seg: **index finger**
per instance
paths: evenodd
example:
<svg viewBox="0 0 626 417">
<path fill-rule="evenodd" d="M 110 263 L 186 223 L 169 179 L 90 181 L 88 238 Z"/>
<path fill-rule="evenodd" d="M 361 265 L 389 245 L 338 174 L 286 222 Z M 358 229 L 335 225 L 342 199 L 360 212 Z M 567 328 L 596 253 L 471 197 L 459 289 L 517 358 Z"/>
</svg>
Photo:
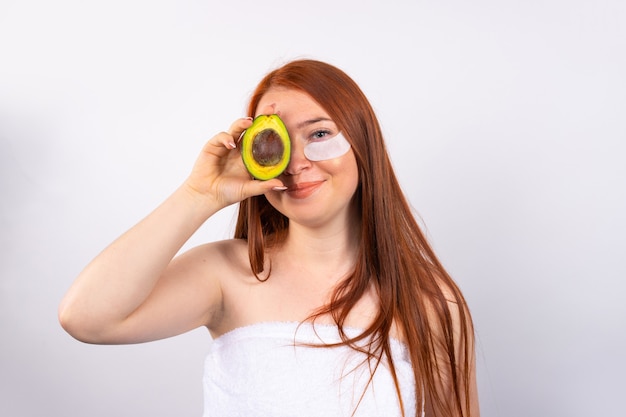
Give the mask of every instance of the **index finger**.
<svg viewBox="0 0 626 417">
<path fill-rule="evenodd" d="M 246 118 L 241 118 L 235 121 L 229 128 L 228 132 L 232 137 L 235 141 L 239 141 L 241 137 L 245 130 L 251 126 L 253 118 L 249 117 L 244 117 Z"/>
</svg>

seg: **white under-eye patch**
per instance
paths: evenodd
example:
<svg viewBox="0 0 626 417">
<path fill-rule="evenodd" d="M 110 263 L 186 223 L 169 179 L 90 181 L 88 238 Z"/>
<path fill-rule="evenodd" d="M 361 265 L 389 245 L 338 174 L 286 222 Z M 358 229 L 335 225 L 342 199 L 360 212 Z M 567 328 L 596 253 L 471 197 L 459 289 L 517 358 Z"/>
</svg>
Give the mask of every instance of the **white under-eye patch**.
<svg viewBox="0 0 626 417">
<path fill-rule="evenodd" d="M 350 150 L 351 146 L 341 133 L 340 133 L 326 140 L 311 142 L 305 145 L 304 149 L 304 153 L 307 159 L 311 161 L 322 161 L 337 158 L 344 155 Z"/>
</svg>

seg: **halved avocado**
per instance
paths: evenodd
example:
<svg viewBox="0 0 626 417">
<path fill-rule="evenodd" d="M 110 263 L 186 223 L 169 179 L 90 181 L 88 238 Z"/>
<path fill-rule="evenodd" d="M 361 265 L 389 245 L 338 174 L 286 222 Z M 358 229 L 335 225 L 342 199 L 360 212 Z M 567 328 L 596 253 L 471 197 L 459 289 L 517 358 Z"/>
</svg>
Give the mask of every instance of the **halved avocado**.
<svg viewBox="0 0 626 417">
<path fill-rule="evenodd" d="M 260 180 L 266 180 L 274 178 L 280 175 L 286 168 L 290 160 L 291 148 L 291 144 L 287 129 L 277 114 L 271 115 L 260 115 L 255 118 L 252 125 L 245 132 L 241 144 L 242 159 L 246 168 L 252 176 Z"/>
</svg>

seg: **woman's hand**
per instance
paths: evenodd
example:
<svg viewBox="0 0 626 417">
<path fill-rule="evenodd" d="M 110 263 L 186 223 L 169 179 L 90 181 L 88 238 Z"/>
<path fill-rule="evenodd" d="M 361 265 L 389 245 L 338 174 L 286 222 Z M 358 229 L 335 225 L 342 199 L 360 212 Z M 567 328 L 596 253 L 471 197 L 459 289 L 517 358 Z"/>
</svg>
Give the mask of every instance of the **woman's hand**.
<svg viewBox="0 0 626 417">
<path fill-rule="evenodd" d="M 277 187 L 285 186 L 279 179 L 264 181 L 253 180 L 243 164 L 240 151 L 237 146 L 242 133 L 251 126 L 252 121 L 249 117 L 236 120 L 227 132 L 218 133 L 205 144 L 196 162 L 190 175 L 184 184 L 186 189 L 196 197 L 209 200 L 221 207 L 225 207 L 243 200 L 249 197 L 266 193 Z"/>
</svg>

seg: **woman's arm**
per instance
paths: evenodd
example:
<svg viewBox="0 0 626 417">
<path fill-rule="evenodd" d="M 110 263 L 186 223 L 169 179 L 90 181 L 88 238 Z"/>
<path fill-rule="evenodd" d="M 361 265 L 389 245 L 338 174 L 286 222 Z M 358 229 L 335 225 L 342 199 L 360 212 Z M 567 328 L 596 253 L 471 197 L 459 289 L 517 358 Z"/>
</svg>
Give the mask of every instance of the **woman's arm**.
<svg viewBox="0 0 626 417">
<path fill-rule="evenodd" d="M 190 175 L 183 185 L 150 214 L 106 248 L 80 273 L 60 304 L 59 319 L 63 327 L 75 338 L 90 343 L 133 343 L 153 340 L 178 334 L 208 323 L 221 304 L 221 293 L 218 277 L 225 261 L 213 244 L 190 251 L 174 260 L 175 255 L 196 230 L 212 215 L 222 208 L 251 196 L 264 193 L 283 184 L 278 180 L 252 181 L 244 168 L 234 140 L 252 123 L 247 119 L 240 119 L 232 125 L 230 131 L 218 134 L 205 145 Z"/>
</svg>

